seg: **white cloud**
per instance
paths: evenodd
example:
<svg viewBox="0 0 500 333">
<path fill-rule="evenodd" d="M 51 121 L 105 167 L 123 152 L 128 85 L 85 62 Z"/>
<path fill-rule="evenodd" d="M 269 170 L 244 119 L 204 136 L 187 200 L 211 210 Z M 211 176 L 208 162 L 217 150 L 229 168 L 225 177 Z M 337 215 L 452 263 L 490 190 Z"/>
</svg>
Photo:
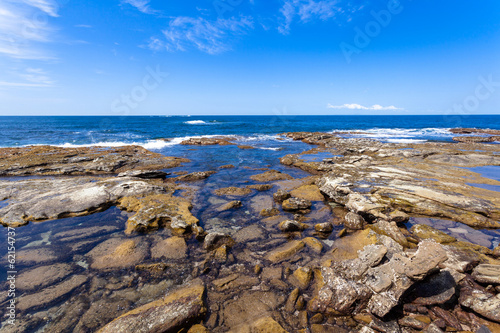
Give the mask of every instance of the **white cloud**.
<svg viewBox="0 0 500 333">
<path fill-rule="evenodd" d="M 141 12 L 147 14 L 153 14 L 157 13 L 157 11 L 152 9 L 151 8 L 149 4 L 150 0 L 122 0 L 122 4 L 128 4 L 134 7 Z"/>
<path fill-rule="evenodd" d="M 339 109 L 360 110 L 372 110 L 376 111 L 397 110 L 404 110 L 403 108 L 399 108 L 391 105 L 392 106 L 387 106 L 385 107 L 377 104 L 369 107 L 360 105 L 361 104 L 344 104 L 339 106 L 335 106 L 331 104 L 327 104 L 327 108 L 332 109 Z"/>
<path fill-rule="evenodd" d="M 290 31 L 291 24 L 296 17 L 303 23 L 316 19 L 324 21 L 331 19 L 335 19 L 339 23 L 344 22 L 348 22 L 352 19 L 350 15 L 364 7 L 362 6 L 352 6 L 349 2 L 342 0 L 322 0 L 318 1 L 312 0 L 286 0 L 279 12 L 283 15 L 280 19 L 281 23 L 278 29 L 281 34 L 288 34 Z"/>
<path fill-rule="evenodd" d="M 230 42 L 235 36 L 243 34 L 253 27 L 253 19 L 244 16 L 237 18 L 224 19 L 220 18 L 214 21 L 207 20 L 201 17 L 197 18 L 187 17 L 182 16 L 171 20 L 169 23 L 168 28 L 162 31 L 164 38 L 151 37 L 148 47 L 154 50 L 184 51 L 193 46 L 204 52 L 211 54 L 217 54 L 231 49 Z"/>
<path fill-rule="evenodd" d="M 75 27 L 80 28 L 87 28 L 89 29 L 93 27 L 93 26 L 85 24 L 77 24 L 79 25 L 75 25 Z"/>
<path fill-rule="evenodd" d="M 46 71 L 40 68 L 33 68 L 29 67 L 23 70 L 15 69 L 10 71 L 10 81 L 0 81 L 0 87 L 5 87 L 30 88 L 34 87 L 41 88 L 45 88 L 54 86 L 55 82 L 51 79 Z"/>
<path fill-rule="evenodd" d="M 38 8 L 40 10 L 51 16 L 56 17 L 60 16 L 57 13 L 58 7 L 57 3 L 55 1 L 47 0 L 23 0 L 24 3 L 32 7 Z"/>
<path fill-rule="evenodd" d="M 57 17 L 57 6 L 55 2 L 43 0 L 33 0 L 15 1 L 5 0 L 0 2 L 0 55 L 16 59 L 29 59 L 44 60 L 53 59 L 53 57 L 42 49 L 40 43 L 44 43 L 51 42 L 55 33 L 55 29 L 51 27 L 47 16 Z"/>
</svg>

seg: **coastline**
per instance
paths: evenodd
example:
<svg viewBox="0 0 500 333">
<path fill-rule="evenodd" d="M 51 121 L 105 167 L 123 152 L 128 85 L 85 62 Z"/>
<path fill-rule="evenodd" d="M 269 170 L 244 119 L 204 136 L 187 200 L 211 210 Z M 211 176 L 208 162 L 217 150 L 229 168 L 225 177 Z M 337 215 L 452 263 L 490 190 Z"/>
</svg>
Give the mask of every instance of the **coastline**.
<svg viewBox="0 0 500 333">
<path fill-rule="evenodd" d="M 425 142 L 393 143 L 361 138 L 346 138 L 330 133 L 284 133 L 273 147 L 284 150 L 261 150 L 253 165 L 244 165 L 256 147 L 223 136 L 184 141 L 183 156 L 167 157 L 136 146 L 102 149 L 95 148 L 33 147 L 0 149 L 0 170 L 5 178 L 0 181 L 0 215 L 3 226 L 19 227 L 17 233 L 32 228 L 17 256 L 21 268 L 18 280 L 24 280 L 17 306 L 21 314 L 15 328 L 24 332 L 41 326 L 53 333 L 70 328 L 83 331 L 127 331 L 127 327 L 191 328 L 201 324 L 212 332 L 256 330 L 274 326 L 275 331 L 323 330 L 362 331 L 477 330 L 485 325 L 493 332 L 499 329 L 500 300 L 498 274 L 500 270 L 499 251 L 500 197 L 497 192 L 469 184 L 500 185 L 500 181 L 481 176 L 468 168 L 500 165 L 500 145 L 480 142 Z M 240 155 L 241 165 L 203 162 L 202 156 L 232 154 Z M 178 316 L 151 316 L 151 308 L 164 314 L 180 308 Z M 270 154 L 273 164 L 265 164 L 261 154 Z M 283 145 L 301 148 L 288 153 Z M 103 314 L 98 307 L 115 310 Z M 464 230 L 474 238 L 463 239 Z M 462 229 L 461 223 L 478 231 Z M 97 220 L 86 225 L 86 217 Z M 73 316 L 77 308 L 83 318 Z M 2 312 L 7 298 L 1 299 Z"/>
</svg>

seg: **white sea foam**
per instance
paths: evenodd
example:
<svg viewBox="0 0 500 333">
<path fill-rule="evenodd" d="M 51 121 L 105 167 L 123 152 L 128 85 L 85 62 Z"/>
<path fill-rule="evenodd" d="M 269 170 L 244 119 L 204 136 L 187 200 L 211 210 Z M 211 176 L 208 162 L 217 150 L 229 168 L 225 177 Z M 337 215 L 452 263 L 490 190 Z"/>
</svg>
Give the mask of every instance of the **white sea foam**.
<svg viewBox="0 0 500 333">
<path fill-rule="evenodd" d="M 188 121 L 184 122 L 185 124 L 196 125 L 206 125 L 211 124 L 201 120 L 194 120 L 192 121 Z"/>
<path fill-rule="evenodd" d="M 256 147 L 256 148 L 264 150 L 268 150 L 277 151 L 281 150 L 283 148 L 277 147 Z"/>
</svg>

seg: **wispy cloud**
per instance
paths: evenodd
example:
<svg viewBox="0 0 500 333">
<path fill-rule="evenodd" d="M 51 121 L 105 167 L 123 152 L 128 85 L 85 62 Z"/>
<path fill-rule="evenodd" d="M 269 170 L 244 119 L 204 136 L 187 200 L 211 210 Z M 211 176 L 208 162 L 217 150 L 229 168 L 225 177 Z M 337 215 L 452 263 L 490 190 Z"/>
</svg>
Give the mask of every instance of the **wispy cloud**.
<svg viewBox="0 0 500 333">
<path fill-rule="evenodd" d="M 93 27 L 93 26 L 85 24 L 77 24 L 79 25 L 75 25 L 75 27 L 80 28 L 85 28 L 89 29 Z"/>
<path fill-rule="evenodd" d="M 353 6 L 350 2 L 341 0 L 322 0 L 318 1 L 312 0 L 286 0 L 280 10 L 281 15 L 280 22 L 278 29 L 281 34 L 288 34 L 290 31 L 292 22 L 297 18 L 298 21 L 305 23 L 317 19 L 324 21 L 331 19 L 336 19 L 338 23 L 349 22 L 353 13 L 363 8 L 363 5 Z"/>
<path fill-rule="evenodd" d="M 128 4 L 134 7 L 141 12 L 147 14 L 154 14 L 159 12 L 157 11 L 152 9 L 149 4 L 151 0 L 122 0 L 122 4 Z"/>
<path fill-rule="evenodd" d="M 34 87 L 39 88 L 44 88 L 51 87 L 55 85 L 55 81 L 51 79 L 46 71 L 40 68 L 34 68 L 28 67 L 21 71 L 17 70 L 11 71 L 10 75 L 12 80 L 8 81 L 0 81 L 0 87 L 32 88 Z"/>
<path fill-rule="evenodd" d="M 155 50 L 184 51 L 191 47 L 195 47 L 204 52 L 211 54 L 217 54 L 227 51 L 231 49 L 230 43 L 233 38 L 239 35 L 245 34 L 248 30 L 253 29 L 253 21 L 251 18 L 244 16 L 237 18 L 224 19 L 220 18 L 214 21 L 207 20 L 200 17 L 196 18 L 180 16 L 175 18 L 170 21 L 168 27 L 162 31 L 163 38 L 152 37 L 148 45 L 149 48 Z"/>
<path fill-rule="evenodd" d="M 327 108 L 332 109 L 338 109 L 359 110 L 372 110 L 376 111 L 397 110 L 404 110 L 403 108 L 399 108 L 391 105 L 392 106 L 384 106 L 386 107 L 379 105 L 368 106 L 363 106 L 359 104 L 345 104 L 337 106 L 331 105 L 333 104 L 329 104 L 328 103 Z"/>
<path fill-rule="evenodd" d="M 5 0 L 0 2 L 0 55 L 17 59 L 30 59 L 43 60 L 54 59 L 51 55 L 40 48 L 41 43 L 51 42 L 55 33 L 55 29 L 51 27 L 48 21 L 40 20 L 40 12 L 53 17 L 57 17 L 57 6 L 55 2 L 46 0 L 31 0 L 17 1 Z"/>
</svg>

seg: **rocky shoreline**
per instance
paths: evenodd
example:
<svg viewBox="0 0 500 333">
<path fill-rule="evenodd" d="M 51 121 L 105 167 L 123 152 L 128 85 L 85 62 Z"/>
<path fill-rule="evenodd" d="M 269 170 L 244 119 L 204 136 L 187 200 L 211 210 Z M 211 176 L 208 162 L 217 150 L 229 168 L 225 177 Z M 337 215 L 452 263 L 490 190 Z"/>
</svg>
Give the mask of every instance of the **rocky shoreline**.
<svg viewBox="0 0 500 333">
<path fill-rule="evenodd" d="M 500 165 L 500 146 L 472 140 L 450 143 L 393 144 L 364 139 L 346 139 L 332 133 L 284 133 L 281 138 L 310 144 L 310 151 L 282 156 L 279 165 L 248 171 L 245 179 L 235 179 L 232 186 L 217 186 L 217 174 L 235 169 L 235 165 L 220 165 L 216 170 L 183 170 L 188 158 L 168 157 L 134 146 L 111 148 L 62 148 L 46 146 L 0 149 L 0 206 L 0 224 L 19 228 L 19 234 L 31 227 L 56 225 L 19 250 L 17 257 L 23 267 L 18 277 L 17 309 L 20 313 L 15 326 L 3 325 L 4 332 L 429 332 L 500 332 L 500 248 L 497 239 L 479 231 L 500 229 L 500 193 L 488 188 L 500 186 L 500 181 L 484 177 L 470 168 Z M 246 150 L 250 147 L 236 144 L 233 137 L 193 138 L 181 144 L 195 147 L 220 146 Z M 442 230 L 462 234 L 478 230 L 475 242 L 467 241 Z M 297 178 L 285 172 L 298 168 L 309 176 Z M 0 312 L 5 310 L 6 296 L 0 296 Z M 456 129 L 454 133 L 469 134 L 468 129 Z M 446 229 L 437 227 L 457 222 Z"/>
</svg>

